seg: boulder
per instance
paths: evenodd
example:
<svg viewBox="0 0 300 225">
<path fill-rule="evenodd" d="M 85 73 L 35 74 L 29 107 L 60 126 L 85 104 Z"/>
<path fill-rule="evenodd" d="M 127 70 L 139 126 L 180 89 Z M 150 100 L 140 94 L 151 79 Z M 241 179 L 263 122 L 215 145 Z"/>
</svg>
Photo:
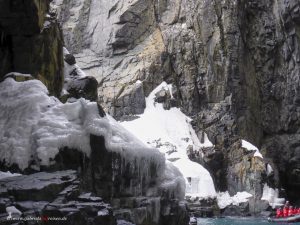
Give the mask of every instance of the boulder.
<svg viewBox="0 0 300 225">
<path fill-rule="evenodd" d="M 167 110 L 168 110 L 173 107 L 176 107 L 177 105 L 177 101 L 173 96 L 172 98 L 172 94 L 168 88 L 167 90 L 163 88 L 160 91 L 155 94 L 155 102 L 164 104 L 163 105 L 163 108 Z"/>
<path fill-rule="evenodd" d="M 93 101 L 97 101 L 98 97 L 97 88 L 98 88 L 98 84 L 97 80 L 94 77 L 88 76 L 84 77 L 79 77 L 71 78 L 68 82 L 66 91 L 69 93 L 68 96 L 68 97 L 72 97 L 77 99 L 82 98 L 89 99 L 87 100 Z"/>
<path fill-rule="evenodd" d="M 76 60 L 74 56 L 75 55 L 70 54 L 66 54 L 64 57 L 64 61 L 67 63 L 69 64 L 67 65 L 72 65 L 76 64 Z"/>
</svg>

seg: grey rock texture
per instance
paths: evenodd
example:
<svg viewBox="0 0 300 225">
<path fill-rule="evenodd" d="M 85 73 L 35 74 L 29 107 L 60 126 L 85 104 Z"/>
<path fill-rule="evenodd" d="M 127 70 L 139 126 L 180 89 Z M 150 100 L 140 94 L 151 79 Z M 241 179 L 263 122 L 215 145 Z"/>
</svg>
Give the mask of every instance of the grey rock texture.
<svg viewBox="0 0 300 225">
<path fill-rule="evenodd" d="M 198 133 L 204 130 L 221 155 L 220 159 L 225 171 L 233 161 L 229 153 L 238 139 L 243 138 L 258 146 L 262 150 L 265 162 L 269 162 L 275 170 L 273 186 L 285 188 L 288 199 L 298 201 L 300 197 L 296 190 L 300 188 L 299 157 L 299 80 L 300 50 L 299 46 L 300 36 L 300 3 L 296 0 L 216 0 L 212 1 L 182 0 L 171 1 L 167 0 L 152 1 L 148 0 L 116 0 L 108 2 L 92 0 L 81 0 L 73 1 L 55 0 L 52 5 L 57 11 L 62 24 L 67 47 L 74 53 L 79 64 L 87 74 L 94 76 L 100 83 L 99 93 L 101 102 L 106 110 L 117 118 L 142 112 L 144 105 L 139 103 L 138 110 L 131 103 L 144 98 L 158 84 L 164 79 L 177 88 L 177 102 L 184 112 L 194 119 L 193 124 Z M 216 185 L 219 190 L 227 189 L 231 185 L 224 181 Z M 142 81 L 142 90 L 137 94 L 136 84 L 138 80 Z M 233 174 L 228 170 L 226 181 Z"/>
<path fill-rule="evenodd" d="M 114 219 L 111 206 L 98 197 L 94 197 L 92 193 L 83 193 L 80 190 L 79 180 L 76 171 L 68 170 L 49 173 L 43 172 L 30 175 L 25 175 L 2 179 L 0 182 L 1 187 L 0 194 L 0 220 L 1 224 L 44 224 L 48 223 L 55 224 L 78 224 L 111 225 L 117 224 L 115 219 Z M 6 207 L 11 207 L 15 207 L 22 213 L 21 217 L 26 218 L 35 217 L 41 217 L 40 221 L 31 220 L 25 221 L 21 221 L 7 220 Z M 51 220 L 51 218 L 60 218 L 60 221 Z"/>
<path fill-rule="evenodd" d="M 117 118 L 143 112 L 144 104 L 142 100 L 156 85 L 165 80 L 173 84 L 178 89 L 177 102 L 184 112 L 194 118 L 193 124 L 197 132 L 204 130 L 220 154 L 219 159 L 225 170 L 234 161 L 230 155 L 235 143 L 239 138 L 243 138 L 258 146 L 262 151 L 266 162 L 271 163 L 275 170 L 273 186 L 285 188 L 288 198 L 298 201 L 300 197 L 296 190 L 300 187 L 299 156 L 299 76 L 300 54 L 299 50 L 300 26 L 300 3 L 296 0 L 277 0 L 273 1 L 263 0 L 216 0 L 212 1 L 182 0 L 159 0 L 155 1 L 145 0 L 116 0 L 108 2 L 92 0 L 80 0 L 63 4 L 61 0 L 55 0 L 53 6 L 57 11 L 63 27 L 67 47 L 74 53 L 79 64 L 86 73 L 97 78 L 100 84 L 99 93 L 101 102 L 106 110 Z M 217 182 L 217 189 L 224 190 L 231 183 Z M 136 80 L 142 81 L 142 91 L 136 88 Z M 229 171 L 227 176 L 228 180 L 233 174 Z M 258 182 L 258 190 L 263 188 Z M 135 101 L 138 105 L 130 104 Z"/>
<path fill-rule="evenodd" d="M 68 87 L 66 91 L 69 93 L 69 97 L 73 97 L 77 99 L 82 98 L 80 97 L 87 99 L 91 101 L 97 101 L 98 97 L 97 90 L 98 84 L 97 80 L 93 77 L 89 76 L 86 77 L 78 78 L 69 79 L 71 80 L 68 83 Z"/>
<path fill-rule="evenodd" d="M 112 1 L 108 2 L 102 1 L 64 1 L 58 0 L 52 2 L 52 8 L 57 11 L 59 19 L 62 23 L 66 47 L 76 58 L 77 63 L 87 74 L 95 77 L 99 83 L 98 93 L 100 102 L 106 110 L 108 112 L 116 117 L 120 118 L 125 115 L 139 114 L 143 112 L 145 107 L 144 98 L 159 84 L 163 81 L 163 77 L 169 73 L 168 56 L 164 56 L 165 48 L 163 41 L 162 33 L 157 25 L 155 8 L 153 1 Z M 139 80 L 144 81 L 141 85 Z"/>
</svg>

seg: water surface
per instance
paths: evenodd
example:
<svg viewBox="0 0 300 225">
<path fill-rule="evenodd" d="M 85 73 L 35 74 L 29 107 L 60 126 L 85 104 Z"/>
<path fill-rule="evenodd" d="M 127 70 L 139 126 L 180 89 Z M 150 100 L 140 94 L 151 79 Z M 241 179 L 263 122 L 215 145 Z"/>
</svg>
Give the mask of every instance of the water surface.
<svg viewBox="0 0 300 225">
<path fill-rule="evenodd" d="M 284 225 L 300 225 L 300 222 L 294 223 L 279 223 L 269 222 L 268 223 L 267 218 L 262 218 L 242 217 L 226 217 L 224 218 L 197 218 L 197 225 L 277 225 L 275 224 Z"/>
</svg>

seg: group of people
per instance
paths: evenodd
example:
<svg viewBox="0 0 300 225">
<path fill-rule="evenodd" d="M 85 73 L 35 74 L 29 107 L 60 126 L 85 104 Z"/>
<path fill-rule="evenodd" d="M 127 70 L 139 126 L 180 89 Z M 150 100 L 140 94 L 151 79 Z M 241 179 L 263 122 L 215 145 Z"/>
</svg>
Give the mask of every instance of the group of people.
<svg viewBox="0 0 300 225">
<path fill-rule="evenodd" d="M 300 208 L 294 207 L 290 205 L 288 201 L 287 201 L 284 206 L 277 209 L 276 212 L 276 217 L 278 218 L 283 217 L 287 217 L 300 214 Z"/>
</svg>

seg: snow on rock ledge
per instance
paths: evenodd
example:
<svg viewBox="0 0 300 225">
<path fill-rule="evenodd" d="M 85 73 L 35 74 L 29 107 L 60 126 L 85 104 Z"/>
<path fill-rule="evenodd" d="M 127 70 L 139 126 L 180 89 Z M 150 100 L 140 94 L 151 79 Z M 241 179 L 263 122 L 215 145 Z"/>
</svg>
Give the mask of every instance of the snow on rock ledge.
<svg viewBox="0 0 300 225">
<path fill-rule="evenodd" d="M 6 172 L 0 171 L 0 180 L 3 179 L 10 177 L 20 176 L 21 174 L 16 173 L 12 173 L 9 171 Z"/>
<path fill-rule="evenodd" d="M 242 147 L 245 148 L 250 151 L 255 151 L 254 156 L 258 157 L 263 158 L 263 157 L 258 148 L 249 142 L 244 140 L 242 140 Z"/>
<path fill-rule="evenodd" d="M 104 136 L 107 149 L 118 152 L 126 158 L 133 157 L 154 158 L 163 169 L 165 160 L 163 155 L 155 149 L 149 149 L 110 117 L 100 117 L 96 103 L 84 99 L 80 99 L 72 103 L 62 104 L 59 100 L 54 97 L 49 97 L 46 87 L 39 80 L 33 80 L 22 82 L 17 82 L 11 78 L 8 78 L 0 83 L 0 159 L 10 166 L 14 164 L 18 165 L 23 170 L 34 163 L 36 168 L 42 165 L 50 165 L 61 147 L 66 147 L 78 149 L 89 156 L 91 150 L 90 143 L 90 134 Z"/>
<path fill-rule="evenodd" d="M 240 203 L 247 202 L 249 198 L 250 198 L 253 196 L 249 193 L 244 191 L 245 192 L 238 192 L 236 195 L 232 196 L 230 196 L 228 192 L 229 191 L 225 192 L 218 193 L 217 197 L 218 203 L 218 207 L 219 205 L 220 209 L 223 209 L 230 205 L 236 205 L 236 206 L 240 204 Z"/>
</svg>

